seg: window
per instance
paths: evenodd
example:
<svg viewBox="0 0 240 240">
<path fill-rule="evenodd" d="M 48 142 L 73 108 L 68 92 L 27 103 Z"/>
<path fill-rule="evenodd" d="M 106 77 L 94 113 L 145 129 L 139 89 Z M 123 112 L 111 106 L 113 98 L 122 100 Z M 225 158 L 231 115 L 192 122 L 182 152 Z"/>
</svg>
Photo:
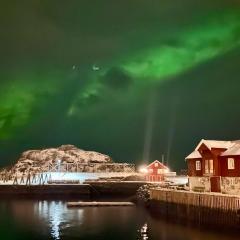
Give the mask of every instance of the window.
<svg viewBox="0 0 240 240">
<path fill-rule="evenodd" d="M 196 161 L 196 169 L 197 171 L 201 170 L 201 161 Z"/>
<path fill-rule="evenodd" d="M 209 160 L 205 160 L 205 173 L 208 174 L 209 172 Z"/>
<path fill-rule="evenodd" d="M 235 169 L 235 163 L 234 158 L 228 158 L 228 169 L 231 169 L 229 170 L 234 169 Z"/>
<path fill-rule="evenodd" d="M 157 172 L 159 174 L 163 174 L 163 169 L 158 169 Z"/>
<path fill-rule="evenodd" d="M 213 174 L 213 160 L 209 160 L 209 173 Z"/>
<path fill-rule="evenodd" d="M 153 173 L 153 169 L 148 169 L 149 174 L 150 173 Z"/>
<path fill-rule="evenodd" d="M 205 160 L 205 174 L 213 174 L 214 172 L 213 160 L 211 159 L 207 160 Z"/>
<path fill-rule="evenodd" d="M 157 162 L 153 165 L 156 167 L 158 167 L 158 163 Z"/>
</svg>

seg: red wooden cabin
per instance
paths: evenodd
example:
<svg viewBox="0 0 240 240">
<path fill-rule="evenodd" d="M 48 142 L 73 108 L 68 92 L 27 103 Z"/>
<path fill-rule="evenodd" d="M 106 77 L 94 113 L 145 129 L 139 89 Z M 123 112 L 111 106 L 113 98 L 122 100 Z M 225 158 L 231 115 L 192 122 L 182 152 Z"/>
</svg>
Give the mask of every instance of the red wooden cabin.
<svg viewBox="0 0 240 240">
<path fill-rule="evenodd" d="M 147 171 L 146 178 L 147 181 L 156 182 L 163 181 L 164 179 L 164 174 L 168 172 L 169 170 L 165 165 L 157 160 L 156 160 L 150 164 L 146 167 Z"/>
<path fill-rule="evenodd" d="M 237 177 L 240 177 L 240 141 L 227 141 L 205 140 L 201 140 L 195 149 L 190 155 L 186 157 L 188 164 L 188 171 L 189 181 L 190 185 L 195 186 L 199 185 L 198 181 L 204 183 L 205 191 L 220 192 L 224 189 L 227 191 L 226 188 L 229 187 L 225 185 L 225 182 L 231 180 L 230 178 L 235 178 L 234 182 L 238 182 Z M 234 188 L 235 183 L 230 187 Z"/>
</svg>

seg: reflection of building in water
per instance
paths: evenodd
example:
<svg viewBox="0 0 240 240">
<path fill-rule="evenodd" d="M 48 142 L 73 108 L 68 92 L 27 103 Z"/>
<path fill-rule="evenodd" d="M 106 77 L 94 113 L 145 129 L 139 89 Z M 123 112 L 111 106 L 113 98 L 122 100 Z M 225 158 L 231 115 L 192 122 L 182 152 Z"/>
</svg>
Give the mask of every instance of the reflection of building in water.
<svg viewBox="0 0 240 240">
<path fill-rule="evenodd" d="M 65 204 L 61 201 L 50 201 L 52 202 L 46 201 L 39 201 L 39 202 L 35 204 L 34 208 L 35 214 L 38 214 L 40 218 L 44 219 L 49 225 L 51 234 L 53 238 L 57 240 L 60 239 L 61 231 L 63 229 L 64 229 L 69 226 L 69 221 L 70 223 L 73 219 L 75 221 L 82 222 L 83 212 L 82 208 L 77 211 L 69 213 L 67 209 Z"/>
<path fill-rule="evenodd" d="M 138 238 L 138 240 L 148 240 L 149 239 L 148 234 L 148 226 L 146 222 L 144 225 L 143 223 L 143 225 L 139 231 L 140 235 Z"/>
</svg>

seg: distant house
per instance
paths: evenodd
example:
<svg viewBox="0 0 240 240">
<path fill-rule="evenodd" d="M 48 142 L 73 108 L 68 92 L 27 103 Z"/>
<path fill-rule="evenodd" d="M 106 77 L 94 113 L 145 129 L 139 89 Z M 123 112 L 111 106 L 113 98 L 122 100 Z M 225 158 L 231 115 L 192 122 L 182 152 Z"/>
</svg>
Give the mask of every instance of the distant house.
<svg viewBox="0 0 240 240">
<path fill-rule="evenodd" d="M 146 178 L 147 181 L 156 182 L 163 181 L 164 179 L 164 174 L 168 172 L 169 170 L 165 165 L 157 160 L 156 160 L 150 164 L 146 167 L 147 171 Z"/>
<path fill-rule="evenodd" d="M 201 140 L 200 142 L 192 153 L 186 157 L 188 164 L 188 171 L 190 190 L 201 190 L 210 192 L 219 192 L 236 194 L 240 194 L 240 141 L 227 141 L 205 140 Z"/>
</svg>

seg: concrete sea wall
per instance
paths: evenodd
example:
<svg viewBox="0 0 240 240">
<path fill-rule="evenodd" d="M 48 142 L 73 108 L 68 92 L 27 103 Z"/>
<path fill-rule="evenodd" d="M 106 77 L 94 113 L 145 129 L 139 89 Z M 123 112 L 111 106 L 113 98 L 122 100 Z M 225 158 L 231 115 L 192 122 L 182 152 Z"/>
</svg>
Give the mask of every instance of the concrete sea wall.
<svg viewBox="0 0 240 240">
<path fill-rule="evenodd" d="M 221 186 L 221 192 L 225 194 L 229 194 L 238 195 L 240 194 L 240 177 L 222 177 L 220 178 Z M 210 192 L 211 190 L 210 178 L 208 177 L 189 177 L 189 184 L 190 190 L 198 190 L 202 189 L 202 191 L 206 192 Z"/>
</svg>

